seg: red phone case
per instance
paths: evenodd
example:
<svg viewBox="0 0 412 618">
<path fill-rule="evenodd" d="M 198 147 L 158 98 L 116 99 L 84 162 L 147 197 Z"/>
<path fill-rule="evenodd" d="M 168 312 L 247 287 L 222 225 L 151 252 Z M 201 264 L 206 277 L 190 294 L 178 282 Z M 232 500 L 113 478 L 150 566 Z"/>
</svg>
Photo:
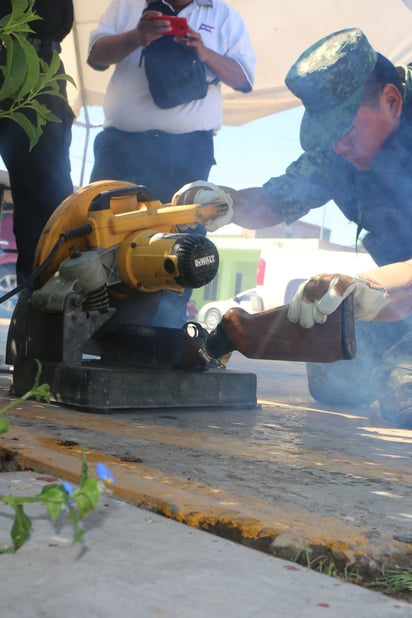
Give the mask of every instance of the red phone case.
<svg viewBox="0 0 412 618">
<path fill-rule="evenodd" d="M 177 36 L 186 36 L 188 33 L 188 24 L 186 18 L 164 15 L 160 16 L 150 17 L 151 20 L 165 20 L 169 22 L 172 28 L 173 29 L 164 35 Z"/>
</svg>

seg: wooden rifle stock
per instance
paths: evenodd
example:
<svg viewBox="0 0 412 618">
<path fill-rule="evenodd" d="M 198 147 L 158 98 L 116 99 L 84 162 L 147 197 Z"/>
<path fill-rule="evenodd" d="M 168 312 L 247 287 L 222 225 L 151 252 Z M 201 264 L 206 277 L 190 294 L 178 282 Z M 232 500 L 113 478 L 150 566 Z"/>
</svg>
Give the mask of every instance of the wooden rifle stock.
<svg viewBox="0 0 412 618">
<path fill-rule="evenodd" d="M 355 357 L 356 350 L 353 304 L 353 299 L 351 294 L 328 319 L 325 324 L 319 324 L 307 329 L 289 321 L 287 317 L 288 305 L 264 311 L 254 314 L 250 314 L 239 308 L 232 308 L 223 317 L 219 325 L 209 336 L 206 341 L 206 351 L 212 358 L 219 358 L 230 351 L 237 350 L 247 357 L 257 359 L 311 362 L 332 362 Z"/>
</svg>

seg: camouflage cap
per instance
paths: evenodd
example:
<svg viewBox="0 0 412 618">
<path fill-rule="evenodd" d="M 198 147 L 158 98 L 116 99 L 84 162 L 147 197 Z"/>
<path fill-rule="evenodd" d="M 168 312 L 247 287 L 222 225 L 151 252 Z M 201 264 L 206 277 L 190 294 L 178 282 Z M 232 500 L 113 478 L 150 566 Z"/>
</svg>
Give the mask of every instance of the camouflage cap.
<svg viewBox="0 0 412 618">
<path fill-rule="evenodd" d="M 300 130 L 300 141 L 304 150 L 330 145 L 338 141 L 349 128 L 355 117 L 362 100 L 364 84 L 376 64 L 377 54 L 370 45 L 364 33 L 359 28 L 349 28 L 328 35 L 308 48 L 297 60 L 289 71 L 284 82 L 296 97 L 300 98 L 305 108 Z"/>
</svg>

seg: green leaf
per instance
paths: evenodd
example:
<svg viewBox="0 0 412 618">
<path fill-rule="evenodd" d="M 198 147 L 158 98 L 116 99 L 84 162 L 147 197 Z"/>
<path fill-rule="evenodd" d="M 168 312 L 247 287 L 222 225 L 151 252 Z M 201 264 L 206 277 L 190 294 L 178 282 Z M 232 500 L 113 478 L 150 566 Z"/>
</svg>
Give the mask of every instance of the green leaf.
<svg viewBox="0 0 412 618">
<path fill-rule="evenodd" d="M 72 524 L 75 529 L 73 539 L 73 544 L 78 543 L 76 542 L 80 541 L 84 534 L 84 530 L 81 527 L 79 523 L 80 518 L 76 510 L 70 505 L 69 506 L 69 518 Z"/>
<path fill-rule="evenodd" d="M 43 95 L 57 96 L 65 100 L 64 95 L 59 91 L 61 81 L 69 81 L 75 86 L 74 80 L 66 74 L 59 74 L 61 67 L 59 54 L 55 51 L 49 65 L 41 59 L 33 47 L 27 40 L 27 35 L 33 31 L 29 23 L 41 18 L 33 11 L 34 0 L 12 0 L 11 5 L 11 13 L 0 19 L 0 43 L 4 45 L 5 53 L 1 58 L 5 57 L 5 64 L 0 64 L 0 118 L 8 118 L 16 121 L 27 134 L 30 151 L 42 134 L 42 130 L 46 123 L 59 121 L 55 115 L 40 105 L 38 98 Z M 26 109 L 32 110 L 36 117 L 34 121 L 30 122 L 25 119 L 22 113 Z"/>
<path fill-rule="evenodd" d="M 45 505 L 50 518 L 53 523 L 57 520 L 60 514 L 63 507 L 63 503 L 46 502 Z"/>
<path fill-rule="evenodd" d="M 12 12 L 4 17 L 0 20 L 0 28 L 6 32 L 33 32 L 30 26 L 31 22 L 42 18 L 33 12 L 33 0 L 12 0 L 11 4 Z"/>
<path fill-rule="evenodd" d="M 25 54 L 19 43 L 10 37 L 5 37 L 6 53 L 6 66 L 2 68 L 4 78 L 3 83 L 0 89 L 0 100 L 5 100 L 13 97 L 24 82 L 27 71 L 26 59 Z"/>
<path fill-rule="evenodd" d="M 83 448 L 82 450 L 82 463 L 80 481 L 80 485 L 84 484 L 88 477 L 88 466 L 86 454 Z"/>
<path fill-rule="evenodd" d="M 76 528 L 79 526 L 79 522 L 80 520 L 79 515 L 77 511 L 73 506 L 73 500 L 70 500 L 68 507 L 68 512 L 69 518 L 73 526 Z"/>
<path fill-rule="evenodd" d="M 43 487 L 41 493 L 42 501 L 45 505 L 52 522 L 56 521 L 62 509 L 66 504 L 68 500 L 67 494 L 61 484 L 53 484 Z"/>
<path fill-rule="evenodd" d="M 15 20 L 19 18 L 21 14 L 27 11 L 32 8 L 34 3 L 33 0 L 12 0 L 11 4 L 12 6 L 12 12 L 11 17 Z"/>
<path fill-rule="evenodd" d="M 25 56 L 25 63 L 27 68 L 25 78 L 20 88 L 16 94 L 16 99 L 19 100 L 28 95 L 35 87 L 39 79 L 40 69 L 38 57 L 32 45 L 25 39 L 22 39 L 20 44 Z"/>
<path fill-rule="evenodd" d="M 80 541 L 84 534 L 84 530 L 80 527 L 77 527 L 75 533 L 73 537 L 73 544 L 74 544 Z"/>
<path fill-rule="evenodd" d="M 49 116 L 51 113 L 49 109 L 44 105 L 43 105 L 36 100 L 33 100 L 30 104 L 30 108 L 33 109 L 36 113 L 37 117 L 42 121 L 46 120 Z"/>
<path fill-rule="evenodd" d="M 15 517 L 11 532 L 13 543 L 15 550 L 19 549 L 28 538 L 30 533 L 31 525 L 32 525 L 31 520 L 25 513 L 22 505 L 18 504 L 14 505 L 15 511 Z"/>
<path fill-rule="evenodd" d="M 10 423 L 10 419 L 7 417 L 0 417 L 0 434 L 6 433 L 9 429 Z"/>
<path fill-rule="evenodd" d="M 30 122 L 24 114 L 17 112 L 14 113 L 12 118 L 15 122 L 21 126 L 21 127 L 26 133 L 28 137 L 30 146 L 30 151 L 37 142 L 42 132 L 38 130 L 38 128 Z"/>
<path fill-rule="evenodd" d="M 84 518 L 88 513 L 97 507 L 101 495 L 98 483 L 95 479 L 89 478 L 81 484 L 77 490 L 71 496 L 74 500 L 77 506 L 79 512 L 80 518 Z"/>
<path fill-rule="evenodd" d="M 54 51 L 51 60 L 49 64 L 42 62 L 42 69 L 44 70 L 45 74 L 47 80 L 50 80 L 55 76 L 58 71 L 60 67 L 60 63 L 61 63 L 59 55 L 56 51 Z"/>
<path fill-rule="evenodd" d="M 60 73 L 59 76 L 56 76 L 56 80 L 57 79 L 60 81 L 67 81 L 71 83 L 74 87 L 77 87 L 77 85 L 73 77 L 68 74 L 64 73 Z"/>
<path fill-rule="evenodd" d="M 64 497 L 67 495 L 61 483 L 52 483 L 47 485 L 43 486 L 40 494 L 43 500 L 55 500 L 64 501 Z"/>
</svg>

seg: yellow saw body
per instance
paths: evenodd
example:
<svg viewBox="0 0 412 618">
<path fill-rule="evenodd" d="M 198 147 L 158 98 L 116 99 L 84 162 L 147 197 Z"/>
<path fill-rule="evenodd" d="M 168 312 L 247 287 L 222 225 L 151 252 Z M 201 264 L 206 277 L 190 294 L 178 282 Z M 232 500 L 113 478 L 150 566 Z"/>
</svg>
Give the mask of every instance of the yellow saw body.
<svg viewBox="0 0 412 618">
<path fill-rule="evenodd" d="M 165 370 L 184 369 L 204 372 L 210 365 L 203 352 L 204 330 L 194 323 L 190 330 L 183 323 L 181 328 L 157 328 L 149 325 L 165 289 L 181 295 L 185 289 L 201 287 L 213 279 L 218 270 L 219 260 L 217 249 L 204 233 L 196 233 L 197 225 L 225 213 L 227 206 L 223 201 L 186 205 L 162 204 L 149 188 L 128 182 L 109 180 L 95 182 L 81 188 L 65 199 L 52 215 L 43 230 L 36 249 L 32 279 L 34 284 L 21 292 L 9 328 L 6 356 L 7 363 L 13 366 L 13 387 L 16 394 L 24 394 L 32 387 L 37 371 L 37 361 L 42 365 L 42 379 L 50 384 L 54 399 L 86 406 L 107 407 L 132 407 L 141 404 L 141 388 L 153 387 L 154 393 L 144 401 L 158 399 L 159 384 L 155 377 L 148 385 L 145 370 Z M 125 386 L 125 367 L 127 376 L 133 376 L 129 393 Z"/>
<path fill-rule="evenodd" d="M 40 237 L 35 255 L 34 269 L 41 268 L 36 281 L 37 288 L 47 282 L 59 269 L 65 260 L 74 258 L 73 248 L 76 247 L 76 255 L 93 250 L 101 255 L 114 253 L 108 267 L 115 270 L 118 276 L 117 285 L 130 293 L 134 291 L 151 292 L 165 289 L 181 291 L 186 287 L 199 287 L 204 284 L 201 276 L 199 286 L 192 278 L 185 286 L 185 278 L 180 277 L 178 256 L 172 250 L 177 240 L 187 240 L 187 236 L 178 232 L 177 225 L 190 226 L 200 224 L 224 211 L 226 207 L 221 201 L 206 205 L 197 204 L 180 206 L 161 203 L 148 188 L 127 182 L 109 180 L 94 182 L 78 190 L 66 198 L 51 216 Z M 206 254 L 212 243 L 200 241 L 206 249 L 195 261 L 200 272 L 203 267 L 218 266 L 218 259 L 215 253 Z M 89 225 L 89 231 L 62 243 L 47 264 L 47 260 L 62 233 Z M 116 281 L 108 279 L 109 286 L 116 285 Z"/>
</svg>

